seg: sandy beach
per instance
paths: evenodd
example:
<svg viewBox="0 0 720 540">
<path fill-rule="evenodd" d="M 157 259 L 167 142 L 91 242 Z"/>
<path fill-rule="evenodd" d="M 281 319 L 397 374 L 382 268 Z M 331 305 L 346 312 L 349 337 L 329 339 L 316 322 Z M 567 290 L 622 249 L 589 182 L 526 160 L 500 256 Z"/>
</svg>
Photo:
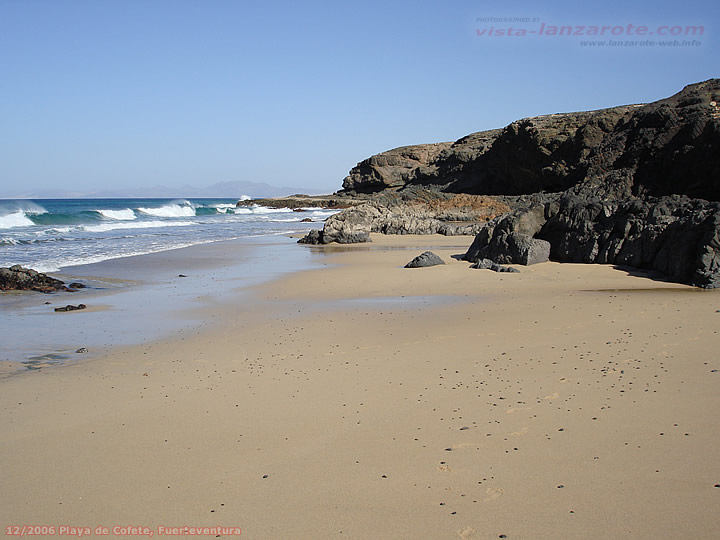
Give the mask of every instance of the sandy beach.
<svg viewBox="0 0 720 540">
<path fill-rule="evenodd" d="M 468 249 L 471 237 L 373 235 L 373 244 L 350 246 L 288 246 L 306 252 L 313 267 L 200 302 L 188 316 L 203 322 L 170 338 L 139 345 L 113 347 L 99 356 L 0 379 L 0 524 L 5 535 L 25 526 L 55 527 L 55 536 L 71 537 L 71 528 L 108 527 L 110 537 L 137 537 L 129 527 L 147 527 L 157 537 L 173 527 L 238 527 L 243 538 L 282 539 L 362 538 L 383 539 L 717 538 L 720 527 L 720 422 L 720 359 L 720 293 L 652 279 L 610 266 L 544 263 L 509 274 L 469 269 L 469 263 L 452 258 Z M 402 265 L 429 248 L 448 264 L 422 269 L 405 269 Z M 233 537 L 214 531 L 199 537 Z M 198 537 L 183 529 L 174 537 Z"/>
</svg>

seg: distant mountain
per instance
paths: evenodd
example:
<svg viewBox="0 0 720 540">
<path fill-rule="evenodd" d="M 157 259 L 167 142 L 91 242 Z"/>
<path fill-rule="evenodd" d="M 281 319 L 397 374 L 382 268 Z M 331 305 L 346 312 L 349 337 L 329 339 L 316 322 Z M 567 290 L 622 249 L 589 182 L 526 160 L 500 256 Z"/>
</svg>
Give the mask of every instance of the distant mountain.
<svg viewBox="0 0 720 540">
<path fill-rule="evenodd" d="M 149 187 L 109 189 L 94 191 L 85 191 L 64 189 L 60 188 L 35 190 L 26 192 L 14 191 L 0 192 L 0 197 L 7 198 L 30 199 L 57 198 L 239 198 L 244 195 L 254 198 L 265 198 L 286 196 L 298 193 L 313 194 L 322 194 L 318 189 L 291 187 L 279 187 L 257 182 L 241 181 L 229 181 L 217 183 L 204 187 L 186 185 L 179 187 L 155 186 Z"/>
</svg>

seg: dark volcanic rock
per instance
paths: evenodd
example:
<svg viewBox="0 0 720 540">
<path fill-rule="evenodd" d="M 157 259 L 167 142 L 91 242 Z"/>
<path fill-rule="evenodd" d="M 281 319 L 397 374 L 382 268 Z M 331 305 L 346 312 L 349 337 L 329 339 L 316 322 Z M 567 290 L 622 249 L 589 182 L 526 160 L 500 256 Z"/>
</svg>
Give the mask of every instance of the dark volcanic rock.
<svg viewBox="0 0 720 540">
<path fill-rule="evenodd" d="M 486 269 L 491 270 L 497 272 L 518 273 L 519 270 L 509 267 L 500 265 L 488 259 L 480 259 L 471 266 L 472 269 Z"/>
<path fill-rule="evenodd" d="M 346 244 L 371 242 L 369 232 L 347 230 L 342 224 L 338 229 L 333 229 L 327 234 L 322 230 L 312 230 L 304 237 L 298 240 L 298 243 L 305 244 L 312 244 L 316 245 L 333 243 Z M 352 225 L 348 225 L 347 229 L 352 229 Z"/>
<path fill-rule="evenodd" d="M 616 264 L 657 271 L 670 279 L 703 287 L 720 287 L 720 78 L 687 86 L 674 96 L 649 104 L 624 106 L 588 112 L 554 114 L 519 120 L 501 129 L 473 133 L 454 142 L 402 147 L 370 157 L 351 170 L 338 196 L 372 197 L 376 198 L 330 218 L 316 239 L 325 241 L 377 232 L 397 234 L 478 234 L 465 256 L 470 261 L 489 259 L 497 263 L 531 264 L 551 258 L 557 261 Z M 410 197 L 396 205 L 388 196 L 407 193 L 422 201 L 425 192 L 435 192 L 437 196 L 453 193 L 500 196 L 494 200 L 512 205 L 514 212 L 488 221 L 455 219 L 451 212 L 439 213 L 414 205 Z"/>
<path fill-rule="evenodd" d="M 626 198 L 630 196 L 683 194 L 710 200 L 720 200 L 720 80 L 712 79 L 701 83 L 690 85 L 674 96 L 647 105 L 629 105 L 594 111 L 545 115 L 516 121 L 501 129 L 473 133 L 452 143 L 440 143 L 397 148 L 368 158 L 353 168 L 343 182 L 344 194 L 360 194 L 413 185 L 430 186 L 445 192 L 497 195 L 516 195 L 540 192 L 558 192 L 582 185 L 597 196 Z"/>
<path fill-rule="evenodd" d="M 61 281 L 31 269 L 26 269 L 19 265 L 15 265 L 8 268 L 0 268 L 0 290 L 32 290 L 46 293 L 53 292 L 60 290 L 68 290 Z"/>
<path fill-rule="evenodd" d="M 480 232 L 466 254 L 466 260 L 475 261 L 487 259 L 503 264 L 516 264 L 529 265 L 548 261 L 550 253 L 550 243 L 544 240 L 538 239 L 528 235 L 516 232 L 508 232 L 496 231 L 492 238 L 489 237 L 491 229 L 487 227 Z"/>
<path fill-rule="evenodd" d="M 427 251 L 419 255 L 406 264 L 404 268 L 418 268 L 434 266 L 439 265 L 443 265 L 446 263 L 438 256 L 431 251 Z"/>
<path fill-rule="evenodd" d="M 86 309 L 87 306 L 84 304 L 79 304 L 77 305 L 68 305 L 60 307 L 54 308 L 55 313 L 56 312 L 66 312 Z"/>
<path fill-rule="evenodd" d="M 613 264 L 657 271 L 671 280 L 711 288 L 720 286 L 720 203 L 679 196 L 611 201 L 568 193 L 544 205 L 514 212 L 490 222 L 478 235 L 464 258 L 472 262 L 485 258 L 483 254 L 502 253 L 513 230 L 526 230 L 537 239 L 549 242 L 551 259 L 563 262 L 571 262 Z"/>
<path fill-rule="evenodd" d="M 514 195 L 545 191 L 561 191 L 574 185 L 584 178 L 588 165 L 587 159 L 591 152 L 615 126 L 621 119 L 639 107 L 631 105 L 587 112 L 555 114 L 517 120 L 504 128 L 474 133 L 453 142 L 397 148 L 368 158 L 353 168 L 343 182 L 343 189 L 348 193 L 371 193 L 391 187 L 414 185 L 432 186 L 446 192 L 494 195 Z"/>
</svg>

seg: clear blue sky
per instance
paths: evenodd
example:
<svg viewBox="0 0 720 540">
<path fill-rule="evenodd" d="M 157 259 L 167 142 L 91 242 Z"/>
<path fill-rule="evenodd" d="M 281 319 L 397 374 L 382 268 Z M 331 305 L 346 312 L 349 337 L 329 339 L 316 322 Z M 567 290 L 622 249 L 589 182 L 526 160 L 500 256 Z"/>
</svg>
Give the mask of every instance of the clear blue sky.
<svg viewBox="0 0 720 540">
<path fill-rule="evenodd" d="M 593 2 L 369 0 L 358 2 L 199 0 L 0 0 L 0 193 L 20 185 L 27 190 L 60 187 L 80 190 L 157 185 L 209 185 L 215 182 L 245 180 L 334 192 L 351 167 L 371 154 L 402 145 L 454 140 L 471 132 L 503 126 L 521 117 L 650 101 L 671 95 L 687 84 L 720 75 L 718 28 L 720 10 L 718 1 L 619 1 Z M 648 27 L 648 32 L 667 27 L 703 26 L 703 35 L 661 38 L 700 41 L 689 47 L 646 46 L 582 46 L 581 40 L 616 39 L 637 41 L 661 36 L 618 35 L 614 36 L 488 35 L 492 28 L 537 30 L 542 22 L 547 25 Z M 481 22 L 483 17 L 518 17 L 538 19 L 527 23 Z"/>
</svg>

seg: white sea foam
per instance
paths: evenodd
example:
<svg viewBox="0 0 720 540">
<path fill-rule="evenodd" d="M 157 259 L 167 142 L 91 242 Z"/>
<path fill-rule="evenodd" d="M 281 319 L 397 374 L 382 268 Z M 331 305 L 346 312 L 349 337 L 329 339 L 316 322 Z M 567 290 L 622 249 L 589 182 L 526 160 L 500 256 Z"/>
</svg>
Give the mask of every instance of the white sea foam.
<svg viewBox="0 0 720 540">
<path fill-rule="evenodd" d="M 173 203 L 155 208 L 138 208 L 139 211 L 145 214 L 157 217 L 173 218 L 178 217 L 195 217 L 195 208 L 187 202 L 178 204 Z"/>
<path fill-rule="evenodd" d="M 28 201 L 20 201 L 20 207 L 26 214 L 31 215 L 38 215 L 42 214 L 47 213 L 47 210 L 41 206 L 35 203 Z"/>
<path fill-rule="evenodd" d="M 0 229 L 6 229 L 18 227 L 25 227 L 34 225 L 33 221 L 29 219 L 24 211 L 20 209 L 8 214 L 0 216 Z"/>
<path fill-rule="evenodd" d="M 333 215 L 341 211 L 339 210 L 325 210 L 311 209 L 305 209 L 311 211 L 310 216 L 314 219 L 324 219 Z"/>
<path fill-rule="evenodd" d="M 117 210 L 102 210 L 97 210 L 97 212 L 107 219 L 122 221 L 134 220 L 138 218 L 137 217 L 133 210 L 128 208 L 129 209 Z"/>
<path fill-rule="evenodd" d="M 166 221 L 142 221 L 129 223 L 128 222 L 116 223 L 111 223 L 81 227 L 88 232 L 105 232 L 113 230 L 124 229 L 159 228 L 157 227 L 179 227 L 196 225 L 195 223 L 188 221 L 174 221 L 170 222 Z"/>
<path fill-rule="evenodd" d="M 254 213 L 258 214 L 281 213 L 293 212 L 293 209 L 289 208 L 272 208 L 261 206 L 253 206 L 252 208 Z"/>
<path fill-rule="evenodd" d="M 304 232 L 306 231 L 290 230 L 286 230 L 284 231 L 280 231 L 268 233 L 253 234 L 246 237 L 251 238 L 256 238 L 272 236 L 280 236 L 299 233 L 300 232 Z"/>
<path fill-rule="evenodd" d="M 54 234 L 63 233 L 68 233 L 77 227 L 64 226 L 66 227 L 54 227 L 47 229 L 42 230 L 35 233 L 38 235 Z"/>
<path fill-rule="evenodd" d="M 238 207 L 233 210 L 234 213 L 239 214 L 263 214 L 280 213 L 284 213 L 293 212 L 293 209 L 287 208 L 272 208 L 256 205 L 246 207 Z"/>
<path fill-rule="evenodd" d="M 33 264 L 33 268 L 40 272 L 58 272 L 63 268 L 97 263 L 110 260 L 161 252 L 184 248 L 213 242 L 214 240 L 195 242 L 186 242 L 168 246 L 156 246 L 150 249 L 132 250 L 119 253 L 106 253 L 93 255 L 89 255 L 85 257 L 64 258 L 53 262 Z"/>
</svg>

